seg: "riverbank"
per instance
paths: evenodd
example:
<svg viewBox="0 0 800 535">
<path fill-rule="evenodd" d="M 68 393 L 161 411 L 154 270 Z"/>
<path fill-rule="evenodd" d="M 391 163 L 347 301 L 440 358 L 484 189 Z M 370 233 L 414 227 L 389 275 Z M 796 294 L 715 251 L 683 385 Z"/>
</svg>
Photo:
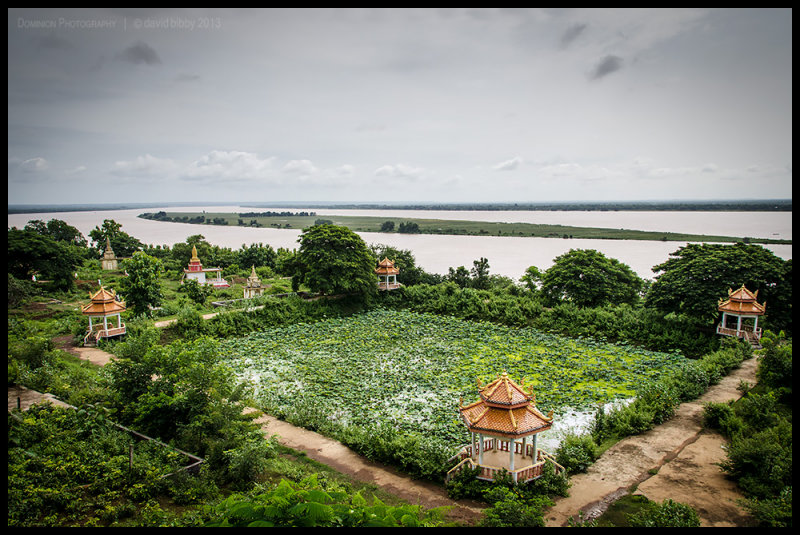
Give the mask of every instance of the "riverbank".
<svg viewBox="0 0 800 535">
<path fill-rule="evenodd" d="M 346 227 L 355 232 L 365 232 L 389 234 L 423 234 L 461 236 L 536 237 L 543 238 L 611 240 L 635 240 L 673 242 L 706 242 L 727 243 L 744 242 L 749 243 L 791 245 L 793 240 L 714 235 L 592 227 L 514 222 L 504 222 L 475 220 L 415 218 L 388 216 L 340 215 L 321 215 L 305 212 L 300 215 L 288 215 L 284 212 L 251 212 L 241 213 L 219 212 L 171 212 L 162 211 L 141 213 L 138 217 L 159 222 L 251 228 L 304 229 L 323 222 Z"/>
</svg>

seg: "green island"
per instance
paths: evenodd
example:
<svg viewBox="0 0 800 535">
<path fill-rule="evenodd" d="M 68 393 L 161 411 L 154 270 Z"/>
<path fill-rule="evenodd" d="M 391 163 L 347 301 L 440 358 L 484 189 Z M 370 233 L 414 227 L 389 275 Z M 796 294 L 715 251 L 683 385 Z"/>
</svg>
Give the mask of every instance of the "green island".
<svg viewBox="0 0 800 535">
<path fill-rule="evenodd" d="M 207 225 L 258 227 L 284 229 L 302 229 L 325 223 L 345 227 L 356 232 L 485 236 L 557 238 L 694 242 L 785 244 L 791 244 L 793 240 L 692 234 L 668 232 L 525 223 L 512 223 L 481 221 L 369 216 L 321 215 L 311 212 L 272 211 L 236 213 L 192 212 L 169 212 L 141 213 L 139 217 L 152 220 Z"/>
</svg>

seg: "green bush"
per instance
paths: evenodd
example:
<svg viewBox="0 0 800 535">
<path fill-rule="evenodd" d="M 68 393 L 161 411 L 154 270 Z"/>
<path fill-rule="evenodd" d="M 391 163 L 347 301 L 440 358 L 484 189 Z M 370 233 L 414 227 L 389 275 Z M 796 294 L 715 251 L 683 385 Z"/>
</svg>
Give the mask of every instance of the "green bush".
<svg viewBox="0 0 800 535">
<path fill-rule="evenodd" d="M 572 434 L 567 434 L 562 440 L 555 453 L 557 462 L 566 469 L 569 474 L 585 472 L 592 463 L 596 460 L 598 453 L 598 447 L 593 438 L 589 435 L 580 436 Z"/>
<path fill-rule="evenodd" d="M 668 499 L 661 503 L 653 503 L 646 507 L 640 512 L 629 515 L 628 519 L 631 527 L 700 527 L 700 522 L 699 517 L 696 511 L 688 505 Z"/>
</svg>

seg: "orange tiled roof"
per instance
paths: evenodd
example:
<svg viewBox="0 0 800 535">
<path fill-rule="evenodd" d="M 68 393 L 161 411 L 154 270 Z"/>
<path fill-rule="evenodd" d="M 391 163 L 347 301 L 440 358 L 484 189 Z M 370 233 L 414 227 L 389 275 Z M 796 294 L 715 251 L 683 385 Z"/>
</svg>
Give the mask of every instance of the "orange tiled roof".
<svg viewBox="0 0 800 535">
<path fill-rule="evenodd" d="M 375 269 L 375 273 L 379 275 L 395 275 L 399 273 L 399 269 L 395 267 L 394 262 L 388 259 L 389 258 L 384 258 L 384 260 L 380 261 L 377 268 Z"/>
<path fill-rule="evenodd" d="M 116 294 L 113 290 L 109 291 L 102 287 L 91 298 L 92 302 L 82 308 L 83 315 L 99 316 L 103 316 L 121 313 L 126 310 L 125 303 L 117 300 Z"/>
<path fill-rule="evenodd" d="M 480 400 L 466 406 L 460 407 L 459 412 L 470 431 L 504 437 L 519 437 L 532 435 L 550 429 L 552 422 L 552 415 L 544 416 L 535 406 L 535 400 L 532 394 L 525 391 L 523 387 L 508 378 L 507 374 L 503 373 L 499 378 L 480 389 Z"/>
<path fill-rule="evenodd" d="M 718 307 L 718 311 L 742 315 L 761 315 L 765 314 L 765 307 L 766 303 L 762 304 L 757 302 L 757 296 L 758 290 L 754 293 L 749 291 L 744 285 L 735 291 L 729 290 L 729 295 L 727 300 L 721 298 Z"/>
</svg>

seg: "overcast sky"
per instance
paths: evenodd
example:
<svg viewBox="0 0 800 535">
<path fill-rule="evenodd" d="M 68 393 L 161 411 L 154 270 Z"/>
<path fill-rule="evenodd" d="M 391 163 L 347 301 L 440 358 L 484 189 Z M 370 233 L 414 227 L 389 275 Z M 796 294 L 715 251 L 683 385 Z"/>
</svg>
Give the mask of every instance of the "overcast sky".
<svg viewBox="0 0 800 535">
<path fill-rule="evenodd" d="M 8 203 L 219 202 L 223 201 L 492 202 L 792 198 L 792 9 L 511 9 L 376 9 L 196 10 L 120 9 L 8 9 Z"/>
</svg>

